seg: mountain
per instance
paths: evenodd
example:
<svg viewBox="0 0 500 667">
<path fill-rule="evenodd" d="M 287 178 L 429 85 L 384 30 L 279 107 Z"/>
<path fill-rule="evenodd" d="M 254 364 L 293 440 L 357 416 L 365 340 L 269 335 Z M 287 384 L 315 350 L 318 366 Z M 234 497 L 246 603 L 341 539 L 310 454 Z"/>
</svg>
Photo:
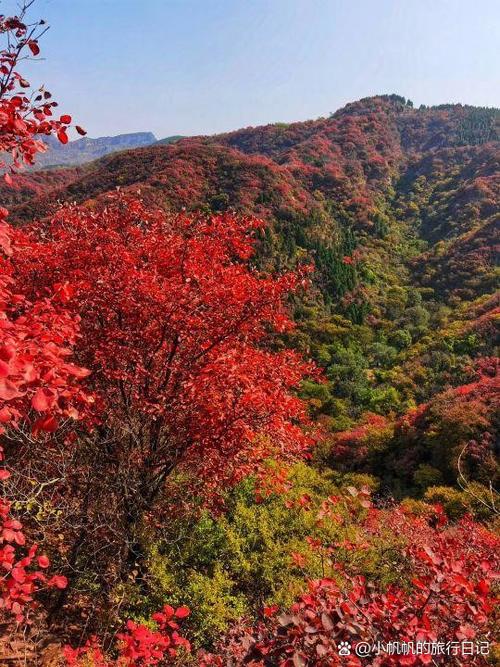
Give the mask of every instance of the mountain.
<svg viewBox="0 0 500 667">
<path fill-rule="evenodd" d="M 1 187 L 2 196 L 11 209 L 13 218 L 27 219 L 47 213 L 56 200 L 71 199 L 77 201 L 100 197 L 117 186 L 133 191 L 140 187 L 142 197 L 171 209 L 207 207 L 214 211 L 229 208 L 262 216 L 271 222 L 273 254 L 286 262 L 300 247 L 314 254 L 322 274 L 322 290 L 328 300 L 338 300 L 344 287 L 339 286 L 328 253 L 347 232 L 365 251 L 375 245 L 379 257 L 395 236 L 423 252 L 405 267 L 416 275 L 423 286 L 446 293 L 458 291 L 471 297 L 492 281 L 490 271 L 500 184 L 498 173 L 499 110 L 455 105 L 415 109 L 403 98 L 395 95 L 369 98 L 348 105 L 328 118 L 289 124 L 276 124 L 208 137 L 185 138 L 112 154 L 83 167 L 65 172 L 56 169 L 18 176 L 17 190 Z M 90 145 L 94 150 L 123 149 L 133 141 L 149 142 L 154 136 L 146 133 L 98 140 L 81 139 L 59 150 L 73 150 Z M 376 270 L 381 271 L 388 265 L 384 260 Z M 485 274 L 477 285 L 477 271 Z"/>
<path fill-rule="evenodd" d="M 315 358 L 328 379 L 328 386 L 311 383 L 304 388 L 317 419 L 334 433 L 369 423 L 372 414 L 393 425 L 417 407 L 440 401 L 447 392 L 475 379 L 495 351 L 495 324 L 498 320 L 497 273 L 500 197 L 500 110 L 460 105 L 414 108 L 409 100 L 395 95 L 366 98 L 348 105 L 325 119 L 244 129 L 222 135 L 191 137 L 115 153 L 79 167 L 18 175 L 15 190 L 0 185 L 0 192 L 13 221 L 22 222 L 49 214 L 57 201 L 99 201 L 118 186 L 168 210 L 236 211 L 264 218 L 270 224 L 260 240 L 256 261 L 260 267 L 283 270 L 304 261 L 314 263 L 313 287 L 308 295 L 292 303 L 297 329 L 284 342 Z M 431 465 L 443 479 L 449 477 L 450 466 L 408 445 L 414 454 L 398 484 L 409 485 L 422 465 Z M 397 445 L 390 439 L 373 454 L 357 457 L 355 465 L 380 475 L 386 447 L 401 451 L 401 436 Z M 456 412 L 455 421 L 467 413 Z"/>
<path fill-rule="evenodd" d="M 150 132 L 136 132 L 138 133 L 121 134 L 116 136 L 93 138 L 82 138 L 63 145 L 56 139 L 50 136 L 45 139 L 48 149 L 45 153 L 39 155 L 37 162 L 37 169 L 58 166 L 72 166 L 87 163 L 114 152 L 151 145 L 156 142 L 155 136 Z"/>
<path fill-rule="evenodd" d="M 106 349 L 111 340 L 129 355 L 138 343 L 109 324 L 131 318 L 143 346 L 142 323 L 149 299 L 148 254 L 135 252 L 136 238 L 148 240 L 141 248 L 153 248 L 142 213 L 139 233 L 130 234 L 120 213 L 111 219 L 117 227 L 87 234 L 81 263 L 72 271 L 79 237 L 78 215 L 59 227 L 65 269 L 51 259 L 51 227 L 43 222 L 62 203 L 78 202 L 96 211 L 116 189 L 174 213 L 183 210 L 201 215 L 229 211 L 261 217 L 268 225 L 257 232 L 257 253 L 248 260 L 261 271 L 283 272 L 308 263 L 312 285 L 290 297 L 288 304 L 296 326 L 261 342 L 273 351 L 291 348 L 314 360 L 320 372 L 300 384 L 319 441 L 307 462 L 289 467 L 278 460 L 223 494 L 209 510 L 203 504 L 204 487 L 193 483 L 188 467 L 171 476 L 153 504 L 145 503 L 138 468 L 152 461 L 145 453 L 169 445 L 170 431 L 163 437 L 129 416 L 128 398 L 135 376 L 149 389 L 148 367 L 128 355 L 130 371 L 116 374 L 124 388 L 124 412 L 117 412 L 117 439 L 107 437 L 106 416 L 92 434 L 80 433 L 61 448 L 61 470 L 69 471 L 37 497 L 33 534 L 43 532 L 52 558 L 59 559 L 72 581 L 58 611 L 76 646 L 83 646 L 88 634 L 111 636 L 123 618 L 148 618 L 152 609 L 168 610 L 165 600 L 192 608 L 188 628 L 194 647 L 219 651 L 226 640 L 243 642 L 226 659 L 206 664 L 305 663 L 301 651 L 314 651 L 306 664 L 338 664 L 337 645 L 327 657 L 314 641 L 333 625 L 352 628 L 354 638 L 366 632 L 349 606 L 352 600 L 367 600 L 367 619 L 390 619 L 385 637 L 392 637 L 395 600 L 419 632 L 462 637 L 477 631 L 462 614 L 487 618 L 479 597 L 460 599 L 457 590 L 488 592 L 487 572 L 495 573 L 492 555 L 499 547 L 485 527 L 498 520 L 499 445 L 498 330 L 500 314 L 498 271 L 500 216 L 500 110 L 456 104 L 417 108 L 397 94 L 359 99 L 326 118 L 288 124 L 280 123 L 212 136 L 191 137 L 115 152 L 88 164 L 17 174 L 12 189 L 0 183 L 0 196 L 12 222 L 38 234 L 44 249 L 24 258 L 25 269 L 42 297 L 56 289 L 55 307 L 74 298 L 64 275 L 87 276 L 86 263 L 102 256 L 118 236 L 133 252 L 121 254 L 124 280 L 105 285 L 114 305 L 99 311 L 98 331 Z M 176 311 L 189 313 L 188 323 L 209 318 L 220 299 L 178 299 L 179 285 L 197 286 L 217 274 L 199 270 L 199 257 L 214 247 L 183 228 L 196 249 L 193 278 L 184 277 L 184 252 L 166 327 L 158 308 L 159 356 L 169 367 L 186 340 Z M 18 447 L 18 470 L 50 481 L 55 471 L 51 435 Z M 211 402 L 207 412 L 221 433 L 239 417 L 227 399 L 235 394 L 223 385 L 224 400 Z M 213 363 L 205 383 L 219 382 L 227 360 L 229 372 L 240 378 L 229 353 L 219 366 Z M 154 445 L 139 451 L 130 434 L 137 423 L 141 432 L 153 432 Z M 186 346 L 196 368 L 198 350 L 211 349 L 219 334 Z M 243 397 L 267 373 L 258 366 L 254 376 L 241 375 Z M 80 300 L 82 319 L 93 316 L 86 289 Z M 274 386 L 268 379 L 258 414 L 264 414 Z M 200 468 L 221 479 L 204 450 Z M 130 508 L 145 507 L 142 523 L 130 523 Z M 88 282 L 95 302 L 102 302 L 101 281 Z M 240 623 L 259 619 L 253 640 Z M 161 272 L 177 274 L 161 249 Z M 20 473 L 27 487 L 22 497 L 33 495 L 32 478 Z M 39 277 L 45 260 L 52 266 L 46 284 Z M 104 481 L 117 478 L 106 495 L 99 493 Z M 173 404 L 184 410 L 176 395 L 183 383 L 176 379 Z M 242 253 L 236 243 L 229 274 Z M 430 628 L 438 616 L 451 624 Z M 101 353 L 91 371 L 101 374 Z M 248 290 L 235 280 L 234 295 Z M 76 451 L 81 469 L 71 470 Z M 158 364 L 160 384 L 165 376 L 163 365 Z M 484 624 L 476 636 L 490 636 Z M 291 608 L 301 590 L 308 594 Z M 339 602 L 338 589 L 351 596 Z M 133 558 L 123 557 L 134 543 Z M 117 598 L 125 602 L 115 615 Z"/>
</svg>

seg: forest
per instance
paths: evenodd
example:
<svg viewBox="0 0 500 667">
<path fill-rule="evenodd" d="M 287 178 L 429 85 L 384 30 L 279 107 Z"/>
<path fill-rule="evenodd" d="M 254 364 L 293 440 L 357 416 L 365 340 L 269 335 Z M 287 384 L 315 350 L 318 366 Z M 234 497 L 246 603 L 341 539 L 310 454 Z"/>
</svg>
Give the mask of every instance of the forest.
<svg viewBox="0 0 500 667">
<path fill-rule="evenodd" d="M 30 20 L 28 2 L 17 17 L 0 16 L 0 148 L 3 172 L 0 199 L 0 665 L 234 667 L 498 665 L 499 492 L 498 271 L 500 110 L 455 104 L 418 108 L 398 94 L 365 98 L 317 120 L 264 126 L 121 151 L 84 165 L 33 171 L 45 137 L 67 145 L 69 127 L 84 137 L 86 130 L 60 111 L 48 90 L 31 86 L 22 73 L 24 58 L 39 59 L 46 24 Z M 404 656 L 376 649 L 398 642 L 415 647 Z"/>
</svg>

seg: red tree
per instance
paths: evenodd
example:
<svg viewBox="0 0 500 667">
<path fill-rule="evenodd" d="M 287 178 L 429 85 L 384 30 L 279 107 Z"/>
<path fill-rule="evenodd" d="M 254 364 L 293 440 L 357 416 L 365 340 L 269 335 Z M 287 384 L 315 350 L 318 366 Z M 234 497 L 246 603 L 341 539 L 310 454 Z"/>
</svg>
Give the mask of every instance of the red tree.
<svg viewBox="0 0 500 667">
<path fill-rule="evenodd" d="M 220 488 L 258 470 L 263 460 L 274 454 L 283 459 L 302 455 L 312 442 L 302 427 L 307 422 L 305 405 L 294 393 L 305 375 L 314 369 L 292 352 L 279 350 L 275 333 L 292 327 L 283 300 L 306 279 L 298 274 L 270 277 L 250 268 L 255 232 L 263 223 L 226 214 L 209 218 L 202 216 L 168 215 L 158 210 L 146 210 L 140 202 L 118 194 L 97 207 L 63 207 L 54 218 L 31 229 L 21 256 L 16 256 L 17 273 L 29 298 L 41 298 L 55 289 L 60 303 L 81 319 L 76 351 L 79 363 L 92 370 L 87 386 L 95 396 L 95 429 L 79 434 L 79 474 L 66 481 L 66 493 L 76 498 L 85 493 L 85 516 L 74 523 L 86 526 L 75 531 L 76 553 L 85 548 L 94 554 L 92 562 L 106 588 L 142 560 L 140 538 L 145 518 L 154 516 L 154 502 L 162 500 L 163 509 L 173 503 L 163 492 L 174 471 L 190 481 L 191 498 L 202 492 L 206 502 L 216 502 Z M 92 529 L 94 523 L 114 525 L 114 533 Z M 83 478 L 91 486 L 83 488 Z"/>
<path fill-rule="evenodd" d="M 0 220 L 0 432 L 13 453 L 20 440 L 24 439 L 26 429 L 31 429 L 33 434 L 52 433 L 57 429 L 59 417 L 78 417 L 78 408 L 87 406 L 87 398 L 76 385 L 76 380 L 86 375 L 87 371 L 72 364 L 67 358 L 71 351 L 67 345 L 74 343 L 77 329 L 75 319 L 68 313 L 57 307 L 47 298 L 34 302 L 24 299 L 17 291 L 17 287 L 11 275 L 11 259 L 16 247 L 11 243 L 13 234 L 5 222 Z M 40 571 L 28 571 L 29 566 L 33 564 L 37 547 L 33 545 L 24 556 L 18 552 L 26 544 L 20 522 L 10 517 L 10 502 L 0 497 L 0 565 L 7 572 L 0 580 L 0 606 L 11 611 L 20 619 L 23 606 L 30 602 L 39 583 L 48 581 Z M 62 588 L 65 584 L 64 577 L 55 577 L 48 583 Z M 9 480 L 10 472 L 5 468 L 0 468 L 0 481 Z M 38 562 L 43 569 L 49 566 L 47 557 L 39 557 Z M 0 444 L 0 462 L 3 458 L 3 448 Z"/>
<path fill-rule="evenodd" d="M 26 12 L 35 0 L 23 0 L 19 16 L 7 17 L 0 14 L 0 36 L 4 38 L 5 47 L 0 50 L 0 152 L 11 159 L 6 162 L 6 157 L 0 162 L 0 166 L 8 168 L 3 175 L 7 183 L 12 184 L 11 174 L 24 164 L 32 165 L 38 152 L 46 150 L 46 146 L 40 138 L 54 133 L 62 143 L 68 143 L 67 128 L 72 121 L 70 115 L 64 114 L 57 118 L 53 116 L 57 103 L 51 100 L 51 93 L 43 88 L 33 91 L 29 83 L 17 70 L 19 62 L 27 57 L 36 57 L 40 53 L 39 40 L 47 29 L 44 20 L 29 24 L 26 18 Z M 84 130 L 77 126 L 77 131 L 81 134 L 85 134 Z"/>
<path fill-rule="evenodd" d="M 107 417 L 101 428 L 113 429 L 119 450 L 144 471 L 143 492 L 151 501 L 170 472 L 178 465 L 215 484 L 235 481 L 254 469 L 270 452 L 291 455 L 302 452 L 309 443 L 298 423 L 305 421 L 304 403 L 292 394 L 311 367 L 290 351 L 273 351 L 262 346 L 271 330 L 282 331 L 291 327 L 282 299 L 301 282 L 300 276 L 288 274 L 277 278 L 262 275 L 246 266 L 253 252 L 253 233 L 262 223 L 229 215 L 211 217 L 169 216 L 160 211 L 147 211 L 139 201 L 116 196 L 97 209 L 65 207 L 47 224 L 37 229 L 39 244 L 29 241 L 17 267 L 30 296 L 41 298 L 55 288 L 66 308 L 81 316 L 81 335 L 77 344 L 79 360 L 93 371 L 89 384 L 98 397 L 99 411 Z"/>
</svg>

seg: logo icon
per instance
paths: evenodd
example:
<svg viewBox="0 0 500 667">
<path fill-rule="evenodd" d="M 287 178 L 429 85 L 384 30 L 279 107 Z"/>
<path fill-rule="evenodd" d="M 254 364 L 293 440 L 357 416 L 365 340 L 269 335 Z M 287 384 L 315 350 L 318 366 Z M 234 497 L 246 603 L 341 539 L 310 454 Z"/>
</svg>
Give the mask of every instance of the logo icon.
<svg viewBox="0 0 500 667">
<path fill-rule="evenodd" d="M 348 642 L 344 641 L 340 641 L 338 646 L 338 650 L 339 656 L 349 656 L 351 653 L 351 646 Z"/>
</svg>

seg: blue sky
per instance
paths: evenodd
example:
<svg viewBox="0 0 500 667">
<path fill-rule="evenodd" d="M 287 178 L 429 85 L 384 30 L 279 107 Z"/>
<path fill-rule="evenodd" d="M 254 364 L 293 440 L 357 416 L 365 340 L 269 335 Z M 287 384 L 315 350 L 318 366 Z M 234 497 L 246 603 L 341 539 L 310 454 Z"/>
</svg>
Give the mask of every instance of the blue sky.
<svg viewBox="0 0 500 667">
<path fill-rule="evenodd" d="M 61 111 L 68 112 L 94 136 L 151 129 L 159 138 L 169 135 L 210 133 L 279 121 L 303 120 L 328 114 L 348 102 L 377 93 L 397 93 L 412 99 L 416 105 L 458 102 L 487 106 L 500 106 L 500 2 L 496 0 L 37 0 L 31 14 L 46 18 L 52 27 L 41 43 L 44 61 L 24 67 L 33 83 L 45 83 L 60 103 Z M 1 0 L 1 11 L 8 14 L 14 0 Z"/>
</svg>

